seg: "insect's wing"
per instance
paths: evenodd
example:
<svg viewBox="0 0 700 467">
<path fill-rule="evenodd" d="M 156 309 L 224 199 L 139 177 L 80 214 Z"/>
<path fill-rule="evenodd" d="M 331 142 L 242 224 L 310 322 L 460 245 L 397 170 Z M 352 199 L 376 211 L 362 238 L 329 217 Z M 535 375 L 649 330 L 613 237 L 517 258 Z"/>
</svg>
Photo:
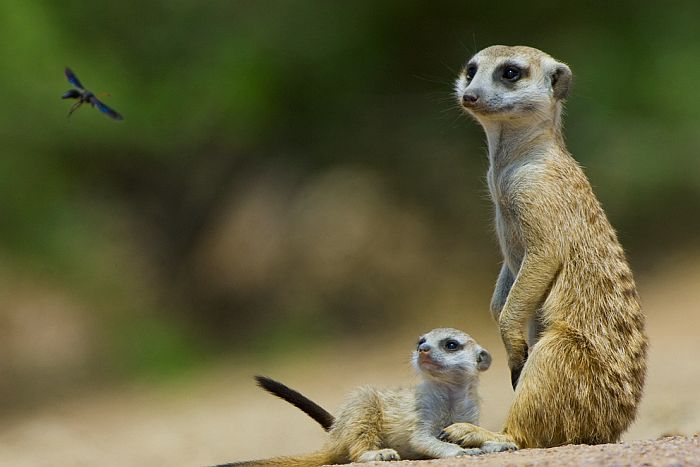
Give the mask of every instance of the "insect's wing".
<svg viewBox="0 0 700 467">
<path fill-rule="evenodd" d="M 70 89 L 72 90 L 67 91 L 62 95 L 62 99 L 76 99 L 80 97 L 81 96 L 81 92 L 75 89 Z"/>
<path fill-rule="evenodd" d="M 100 101 L 96 97 L 92 96 L 89 101 L 95 106 L 102 112 L 106 114 L 110 117 L 116 120 L 123 120 L 123 116 Z"/>
<path fill-rule="evenodd" d="M 84 90 L 84 88 L 76 76 L 72 71 L 70 68 L 66 67 L 64 71 L 66 77 L 69 82 L 74 86 L 82 90 Z"/>
</svg>

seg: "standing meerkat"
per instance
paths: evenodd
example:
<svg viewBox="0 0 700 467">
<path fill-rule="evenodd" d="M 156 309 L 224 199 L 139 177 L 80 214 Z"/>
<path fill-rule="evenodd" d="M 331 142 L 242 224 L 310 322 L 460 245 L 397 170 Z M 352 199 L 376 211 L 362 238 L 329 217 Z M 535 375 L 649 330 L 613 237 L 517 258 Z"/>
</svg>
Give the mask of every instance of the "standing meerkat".
<svg viewBox="0 0 700 467">
<path fill-rule="evenodd" d="M 480 402 L 478 396 L 479 372 L 489 368 L 491 360 L 490 354 L 465 333 L 452 328 L 440 328 L 431 331 L 421 337 L 413 354 L 413 363 L 421 378 L 421 382 L 412 388 L 390 390 L 367 387 L 358 390 L 344 403 L 336 418 L 304 396 L 269 378 L 257 377 L 261 387 L 297 406 L 321 424 L 329 433 L 329 439 L 320 451 L 305 456 L 277 458 L 231 464 L 228 466 L 274 466 L 307 467 L 341 463 L 454 457 L 515 448 L 515 446 L 485 442 L 476 449 L 464 449 L 459 445 L 439 440 L 436 436 L 448 425 L 459 422 L 478 423 Z"/>
<path fill-rule="evenodd" d="M 572 73 L 567 65 L 532 47 L 492 46 L 477 53 L 467 63 L 455 84 L 460 105 L 484 127 L 488 142 L 489 167 L 487 181 L 495 209 L 496 229 L 504 260 L 491 302 L 491 312 L 498 325 L 507 352 L 515 398 L 507 416 L 502 433 L 492 433 L 469 424 L 456 424 L 443 431 L 442 438 L 465 446 L 478 445 L 485 440 L 507 442 L 514 441 L 521 447 L 547 447 L 573 443 L 615 443 L 635 418 L 645 379 L 647 346 L 643 316 L 631 271 L 617 237 L 582 170 L 565 147 L 561 125 L 562 102 L 568 94 Z"/>
</svg>

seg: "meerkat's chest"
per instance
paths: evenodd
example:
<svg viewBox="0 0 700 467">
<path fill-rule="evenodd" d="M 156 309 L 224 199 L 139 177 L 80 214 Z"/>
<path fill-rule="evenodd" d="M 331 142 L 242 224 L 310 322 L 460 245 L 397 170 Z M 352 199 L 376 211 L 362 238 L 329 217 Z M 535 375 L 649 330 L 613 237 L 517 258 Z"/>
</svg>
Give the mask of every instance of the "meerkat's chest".
<svg viewBox="0 0 700 467">
<path fill-rule="evenodd" d="M 479 417 L 479 407 L 478 400 L 475 395 L 470 395 L 452 399 L 436 396 L 424 399 L 424 405 L 419 412 L 419 423 L 422 428 L 430 432 L 433 436 L 437 436 L 443 428 L 454 423 L 463 422 L 478 423 Z"/>
</svg>

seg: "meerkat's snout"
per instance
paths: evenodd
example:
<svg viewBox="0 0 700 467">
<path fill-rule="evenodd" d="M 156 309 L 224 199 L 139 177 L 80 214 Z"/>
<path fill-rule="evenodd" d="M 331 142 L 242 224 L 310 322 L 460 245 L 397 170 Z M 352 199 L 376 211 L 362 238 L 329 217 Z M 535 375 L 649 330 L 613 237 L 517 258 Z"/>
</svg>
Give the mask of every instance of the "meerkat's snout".
<svg viewBox="0 0 700 467">
<path fill-rule="evenodd" d="M 427 354 L 431 349 L 430 345 L 426 342 L 423 342 L 418 345 L 417 349 L 420 354 Z"/>
<path fill-rule="evenodd" d="M 439 366 L 438 362 L 435 361 L 432 354 L 432 348 L 431 344 L 426 341 L 425 337 L 422 337 L 419 341 L 414 358 L 415 363 L 418 368 L 433 367 Z"/>
<path fill-rule="evenodd" d="M 480 97 L 476 94 L 472 92 L 465 92 L 462 97 L 462 101 L 464 105 L 469 105 L 477 102 L 479 98 Z"/>
</svg>

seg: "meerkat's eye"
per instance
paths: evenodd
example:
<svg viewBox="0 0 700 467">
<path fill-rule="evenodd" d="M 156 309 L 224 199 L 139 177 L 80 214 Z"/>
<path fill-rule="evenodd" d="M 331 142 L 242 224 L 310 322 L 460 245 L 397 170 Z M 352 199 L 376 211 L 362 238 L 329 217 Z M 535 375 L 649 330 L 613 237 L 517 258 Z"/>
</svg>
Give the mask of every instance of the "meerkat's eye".
<svg viewBox="0 0 700 467">
<path fill-rule="evenodd" d="M 466 79 L 468 80 L 472 80 L 476 74 L 477 68 L 475 65 L 468 65 L 466 69 Z"/>
<path fill-rule="evenodd" d="M 520 79 L 522 74 L 520 69 L 514 66 L 507 66 L 503 69 L 502 78 L 510 82 L 514 82 Z"/>
<path fill-rule="evenodd" d="M 444 344 L 445 349 L 449 351 L 456 351 L 460 349 L 462 347 L 458 341 L 453 339 L 448 339 Z"/>
</svg>

